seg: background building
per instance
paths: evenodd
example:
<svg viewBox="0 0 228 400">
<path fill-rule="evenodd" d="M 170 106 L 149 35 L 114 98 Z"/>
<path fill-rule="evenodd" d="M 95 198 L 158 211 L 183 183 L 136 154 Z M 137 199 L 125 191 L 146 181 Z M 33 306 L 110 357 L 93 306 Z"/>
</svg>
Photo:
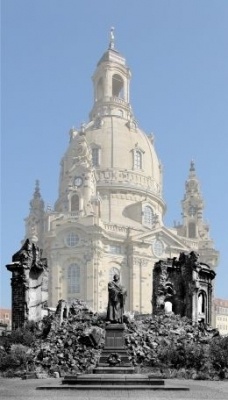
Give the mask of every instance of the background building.
<svg viewBox="0 0 228 400">
<path fill-rule="evenodd" d="M 7 331 L 11 330 L 12 323 L 12 319 L 11 310 L 12 309 L 0 308 L 0 335 L 2 331 Z"/>
<path fill-rule="evenodd" d="M 105 309 L 107 304 L 107 282 L 118 272 L 128 292 L 126 306 L 128 310 L 143 313 L 151 312 L 152 286 L 152 273 L 154 264 L 161 258 L 178 256 L 180 252 L 193 250 L 201 254 L 200 260 L 215 268 L 218 261 L 218 254 L 209 235 L 209 227 L 203 220 L 203 200 L 193 161 L 191 163 L 182 205 L 182 222 L 171 228 L 166 227 L 163 222 L 166 206 L 162 193 L 163 185 L 162 167 L 155 149 L 152 135 L 147 135 L 139 126 L 134 116 L 130 101 L 130 83 L 131 73 L 123 56 L 115 48 L 112 32 L 109 47 L 99 61 L 93 77 L 94 103 L 89 115 L 89 121 L 78 129 L 71 128 L 69 145 L 61 161 L 59 181 L 59 194 L 54 207 L 46 210 L 40 193 L 39 182 L 36 182 L 35 192 L 30 204 L 30 211 L 25 223 L 25 237 L 30 239 L 44 249 L 44 256 L 47 257 L 50 272 L 49 287 L 49 306 L 55 306 L 60 298 L 70 300 L 76 297 L 83 299 L 95 310 L 101 311 Z"/>
<path fill-rule="evenodd" d="M 214 321 L 214 327 L 215 327 L 219 330 L 220 334 L 224 335 L 228 335 L 228 300 L 215 298 L 213 301 Z"/>
</svg>

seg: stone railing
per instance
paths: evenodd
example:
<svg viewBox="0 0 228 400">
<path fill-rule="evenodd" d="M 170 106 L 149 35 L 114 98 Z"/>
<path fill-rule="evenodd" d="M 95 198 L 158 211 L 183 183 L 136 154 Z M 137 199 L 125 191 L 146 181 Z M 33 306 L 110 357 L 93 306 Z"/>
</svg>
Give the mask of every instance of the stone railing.
<svg viewBox="0 0 228 400">
<path fill-rule="evenodd" d="M 121 225 L 106 223 L 104 223 L 102 224 L 105 230 L 108 231 L 115 232 L 119 234 L 127 235 L 128 228 Z"/>
<path fill-rule="evenodd" d="M 103 170 L 97 171 L 98 179 L 97 185 L 109 184 L 115 183 L 117 185 L 132 187 L 142 188 L 147 191 L 149 191 L 158 195 L 161 195 L 161 190 L 159 185 L 153 178 L 142 175 L 133 171 L 119 170 L 113 170 Z"/>
<path fill-rule="evenodd" d="M 125 106 L 128 106 L 129 104 L 125 102 L 122 98 L 117 97 L 113 96 L 115 97 L 110 97 L 110 100 L 108 101 L 115 103 Z"/>
<path fill-rule="evenodd" d="M 189 247 L 190 245 L 192 249 L 195 248 L 193 249 L 198 249 L 198 242 L 194 240 L 188 238 L 187 240 L 186 240 L 182 238 L 183 240 L 183 244 L 187 245 Z"/>
<path fill-rule="evenodd" d="M 103 100 L 97 100 L 95 104 L 97 105 L 95 106 L 101 106 L 106 104 L 104 103 L 113 103 L 121 105 L 125 107 L 129 107 L 129 103 L 126 102 L 126 101 L 119 97 L 113 96 L 106 96 L 101 99 Z"/>
</svg>

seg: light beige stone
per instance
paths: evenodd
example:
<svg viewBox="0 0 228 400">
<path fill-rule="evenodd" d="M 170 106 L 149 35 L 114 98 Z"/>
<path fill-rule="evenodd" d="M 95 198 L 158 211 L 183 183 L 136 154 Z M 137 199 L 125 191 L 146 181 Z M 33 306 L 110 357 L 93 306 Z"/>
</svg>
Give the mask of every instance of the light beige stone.
<svg viewBox="0 0 228 400">
<path fill-rule="evenodd" d="M 55 306 L 61 298 L 69 299 L 80 298 L 86 301 L 94 310 L 101 311 L 105 310 L 107 303 L 107 284 L 110 279 L 111 271 L 118 270 L 122 281 L 128 292 L 126 310 L 144 313 L 152 312 L 152 272 L 154 264 L 158 259 L 177 256 L 181 251 L 194 250 L 202 254 L 201 261 L 205 261 L 215 268 L 218 260 L 218 253 L 214 250 L 214 246 L 202 217 L 202 198 L 199 191 L 199 183 L 194 172 L 190 171 L 185 198 L 182 203 L 184 216 L 183 223 L 172 228 L 165 227 L 163 222 L 166 208 L 162 193 L 163 186 L 162 167 L 155 149 L 153 137 L 142 131 L 135 119 L 130 103 L 130 82 L 131 74 L 124 57 L 113 48 L 109 48 L 104 54 L 98 64 L 93 76 L 94 100 L 88 123 L 82 125 L 80 129 L 71 129 L 69 145 L 61 161 L 58 198 L 53 209 L 44 210 L 40 200 L 39 217 L 35 215 L 34 203 L 26 220 L 26 237 L 31 237 L 31 226 L 35 225 L 40 247 L 44 248 L 50 270 L 49 306 Z M 193 209 L 189 211 L 193 195 L 197 212 L 192 215 Z"/>
</svg>

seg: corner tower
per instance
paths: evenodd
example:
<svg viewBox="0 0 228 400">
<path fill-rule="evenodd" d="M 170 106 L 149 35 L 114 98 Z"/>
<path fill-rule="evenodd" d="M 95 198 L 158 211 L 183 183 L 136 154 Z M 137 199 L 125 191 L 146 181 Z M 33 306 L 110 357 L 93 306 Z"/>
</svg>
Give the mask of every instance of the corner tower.
<svg viewBox="0 0 228 400">
<path fill-rule="evenodd" d="M 218 263 L 218 252 L 214 248 L 214 244 L 209 233 L 210 228 L 203 218 L 204 204 L 203 198 L 201 193 L 199 180 L 196 174 L 195 163 L 191 161 L 188 178 L 185 184 L 185 192 L 184 197 L 181 203 L 182 205 L 182 224 L 176 226 L 177 234 L 186 238 L 187 240 L 186 244 L 190 245 L 190 248 L 199 252 L 201 262 L 208 264 L 214 269 Z"/>
</svg>

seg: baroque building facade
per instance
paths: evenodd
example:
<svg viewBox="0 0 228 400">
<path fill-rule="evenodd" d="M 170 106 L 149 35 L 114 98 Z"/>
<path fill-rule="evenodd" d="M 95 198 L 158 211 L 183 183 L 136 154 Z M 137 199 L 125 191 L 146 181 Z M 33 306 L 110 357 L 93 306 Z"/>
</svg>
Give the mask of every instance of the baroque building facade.
<svg viewBox="0 0 228 400">
<path fill-rule="evenodd" d="M 213 322 L 213 326 L 218 329 L 221 335 L 228 335 L 228 299 L 224 299 L 214 298 L 213 301 L 213 315 L 214 319 Z"/>
<path fill-rule="evenodd" d="M 180 252 L 193 250 L 200 253 L 202 261 L 215 268 L 218 261 L 218 254 L 209 235 L 209 228 L 203 219 L 203 201 L 193 161 L 191 164 L 184 197 L 182 203 L 183 219 L 182 223 L 171 228 L 166 227 L 163 222 L 166 206 L 163 196 L 162 167 L 155 149 L 152 135 L 147 135 L 137 124 L 130 103 L 130 83 L 131 73 L 124 58 L 115 48 L 112 33 L 109 46 L 99 61 L 93 76 L 94 101 L 88 123 L 84 124 L 78 129 L 71 129 L 68 147 L 61 161 L 58 197 L 53 209 L 45 209 L 37 181 L 33 198 L 30 203 L 30 212 L 25 221 L 25 237 L 30 239 L 43 249 L 48 261 L 49 271 L 49 306 L 56 306 L 59 299 L 81 298 L 96 311 L 105 310 L 107 303 L 107 284 L 115 273 L 119 273 L 122 281 L 128 292 L 126 303 L 126 310 L 142 313 L 149 313 L 152 309 L 152 292 L 153 266 L 159 259 L 178 256 Z"/>
</svg>

